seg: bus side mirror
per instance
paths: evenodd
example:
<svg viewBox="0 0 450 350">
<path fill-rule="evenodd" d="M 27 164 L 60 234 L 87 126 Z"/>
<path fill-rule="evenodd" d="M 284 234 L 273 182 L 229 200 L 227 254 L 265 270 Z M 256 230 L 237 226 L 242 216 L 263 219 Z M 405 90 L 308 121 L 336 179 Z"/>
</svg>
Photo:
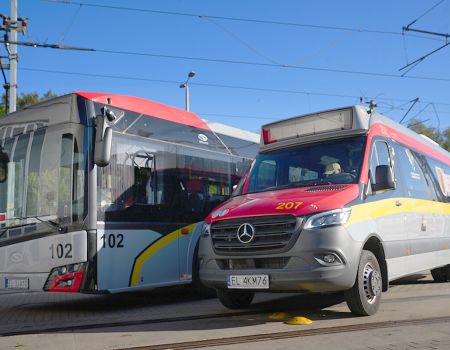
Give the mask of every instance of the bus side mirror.
<svg viewBox="0 0 450 350">
<path fill-rule="evenodd" d="M 392 170 L 390 166 L 388 165 L 378 165 L 375 170 L 375 184 L 372 185 L 372 190 L 375 191 L 395 189 L 395 183 Z"/>
<path fill-rule="evenodd" d="M 96 132 L 95 138 L 94 153 L 94 163 L 98 166 L 102 167 L 107 166 L 110 162 L 112 142 L 112 129 L 106 124 L 106 119 L 110 119 L 105 115 L 99 115 L 95 118 L 96 124 L 95 130 Z"/>
<path fill-rule="evenodd" d="M 2 183 L 6 181 L 7 179 L 8 167 L 9 159 L 8 155 L 4 152 L 2 150 L 0 146 L 0 183 Z"/>
</svg>

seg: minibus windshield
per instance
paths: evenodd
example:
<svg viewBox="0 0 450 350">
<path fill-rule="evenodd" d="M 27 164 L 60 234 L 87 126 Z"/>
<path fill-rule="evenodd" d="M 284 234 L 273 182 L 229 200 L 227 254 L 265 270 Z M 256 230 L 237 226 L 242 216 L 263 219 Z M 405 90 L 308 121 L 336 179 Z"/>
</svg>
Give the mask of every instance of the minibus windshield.
<svg viewBox="0 0 450 350">
<path fill-rule="evenodd" d="M 315 186 L 330 184 L 343 184 L 358 183 L 359 179 L 366 140 L 365 135 L 349 138 L 296 146 L 292 148 L 274 151 L 258 155 L 249 175 L 249 181 L 246 193 L 262 192 L 296 187 Z"/>
</svg>

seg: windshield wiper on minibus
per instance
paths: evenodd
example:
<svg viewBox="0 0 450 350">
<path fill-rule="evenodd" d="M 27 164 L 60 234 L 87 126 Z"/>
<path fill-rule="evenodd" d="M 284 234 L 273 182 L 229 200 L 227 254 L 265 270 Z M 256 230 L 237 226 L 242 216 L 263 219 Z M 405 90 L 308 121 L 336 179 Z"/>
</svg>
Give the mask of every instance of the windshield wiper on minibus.
<svg viewBox="0 0 450 350">
<path fill-rule="evenodd" d="M 325 185 L 329 185 L 333 184 L 332 182 L 323 180 L 324 179 L 319 179 L 321 180 L 311 180 L 311 181 L 307 183 L 303 183 L 299 185 L 302 187 L 316 186 Z"/>
<path fill-rule="evenodd" d="M 56 230 L 60 233 L 66 233 L 67 231 L 67 227 L 64 227 L 56 222 L 52 220 L 45 220 L 41 219 L 41 217 L 48 216 L 50 215 L 40 215 L 38 216 L 29 216 L 19 219 L 28 219 L 33 218 L 37 220 L 42 223 L 46 224 L 49 227 Z"/>
</svg>

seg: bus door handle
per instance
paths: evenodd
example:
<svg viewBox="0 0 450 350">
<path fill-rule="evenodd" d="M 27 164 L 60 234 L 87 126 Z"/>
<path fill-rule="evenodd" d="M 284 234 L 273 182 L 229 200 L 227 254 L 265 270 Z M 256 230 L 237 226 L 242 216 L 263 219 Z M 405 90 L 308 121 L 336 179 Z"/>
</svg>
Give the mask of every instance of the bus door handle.
<svg viewBox="0 0 450 350">
<path fill-rule="evenodd" d="M 396 206 L 398 207 L 402 205 L 402 204 L 398 199 L 395 203 Z"/>
</svg>

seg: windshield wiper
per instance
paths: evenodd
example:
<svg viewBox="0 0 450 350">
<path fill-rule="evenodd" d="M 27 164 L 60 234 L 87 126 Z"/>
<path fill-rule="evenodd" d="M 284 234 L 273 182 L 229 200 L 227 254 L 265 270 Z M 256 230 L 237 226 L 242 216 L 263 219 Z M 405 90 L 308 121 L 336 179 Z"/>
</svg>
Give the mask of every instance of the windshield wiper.
<svg viewBox="0 0 450 350">
<path fill-rule="evenodd" d="M 37 220 L 40 222 L 45 224 L 49 227 L 56 230 L 60 233 L 66 233 L 67 231 L 67 227 L 64 227 L 56 222 L 52 220 L 45 220 L 41 219 L 41 217 L 48 216 L 50 215 L 37 215 L 35 216 L 29 216 L 21 218 L 18 218 L 22 220 L 32 218 Z"/>
<path fill-rule="evenodd" d="M 47 226 L 56 230 L 60 233 L 66 233 L 67 231 L 67 227 L 64 227 L 56 222 L 52 220 L 44 220 L 40 218 L 48 215 L 41 215 L 37 216 L 30 216 L 22 219 L 33 218 L 37 220 L 42 223 L 46 224 Z"/>
<path fill-rule="evenodd" d="M 309 183 L 305 183 L 301 184 L 302 187 L 315 186 L 325 185 L 329 185 L 333 184 L 332 182 L 323 180 L 324 179 L 319 179 L 321 180 L 310 180 L 310 182 Z"/>
</svg>

